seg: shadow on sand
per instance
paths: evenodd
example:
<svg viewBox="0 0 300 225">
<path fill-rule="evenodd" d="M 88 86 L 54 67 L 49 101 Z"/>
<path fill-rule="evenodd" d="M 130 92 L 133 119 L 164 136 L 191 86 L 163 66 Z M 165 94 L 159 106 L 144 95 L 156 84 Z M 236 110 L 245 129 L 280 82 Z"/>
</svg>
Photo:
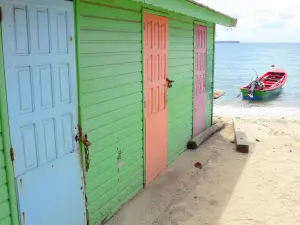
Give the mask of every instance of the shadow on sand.
<svg viewBox="0 0 300 225">
<path fill-rule="evenodd" d="M 190 225 L 201 224 L 218 225 L 220 219 L 230 200 L 248 159 L 252 154 L 246 155 L 236 152 L 234 144 L 232 143 L 233 137 L 232 125 L 228 124 L 221 132 L 216 134 L 194 151 L 187 150 L 162 174 L 137 196 L 120 210 L 106 225 Z M 203 168 L 199 169 L 194 166 L 195 162 L 201 162 Z M 253 146 L 249 149 L 253 149 Z"/>
</svg>

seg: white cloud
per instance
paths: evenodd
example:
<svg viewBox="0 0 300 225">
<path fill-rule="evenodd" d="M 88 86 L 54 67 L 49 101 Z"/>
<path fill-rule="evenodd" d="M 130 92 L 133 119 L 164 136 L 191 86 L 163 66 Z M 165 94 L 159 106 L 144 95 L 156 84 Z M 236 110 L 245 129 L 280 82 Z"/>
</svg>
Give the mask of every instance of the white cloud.
<svg viewBox="0 0 300 225">
<path fill-rule="evenodd" d="M 265 0 L 253 0 L 249 1 L 243 0 L 199 0 L 197 1 L 224 13 L 238 18 L 238 23 L 236 28 L 229 28 L 217 26 L 217 40 L 238 40 L 244 42 L 300 42 L 300 0 L 287 0 L 283 1 Z"/>
</svg>

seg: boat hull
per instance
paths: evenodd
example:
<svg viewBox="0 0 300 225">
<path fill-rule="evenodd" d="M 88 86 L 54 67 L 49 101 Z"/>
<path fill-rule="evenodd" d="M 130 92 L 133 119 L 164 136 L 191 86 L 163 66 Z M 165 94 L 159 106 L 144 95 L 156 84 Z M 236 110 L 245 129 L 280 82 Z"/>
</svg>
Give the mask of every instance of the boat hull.
<svg viewBox="0 0 300 225">
<path fill-rule="evenodd" d="M 255 101 L 266 100 L 276 96 L 282 92 L 283 85 L 284 85 L 286 81 L 288 76 L 286 72 L 282 69 L 276 69 L 269 71 L 264 74 L 259 78 L 255 80 L 252 81 L 257 83 L 251 83 L 240 88 L 242 94 L 242 98 L 245 100 L 253 100 Z M 252 92 L 253 98 L 248 97 L 249 89 L 253 88 L 253 85 L 256 85 L 254 92 L 253 93 Z M 265 85 L 258 85 L 262 83 Z M 262 89 L 259 88 L 264 88 Z"/>
<path fill-rule="evenodd" d="M 271 91 L 255 90 L 254 95 L 253 93 L 253 98 L 250 98 L 248 95 L 248 90 L 244 89 L 241 90 L 243 100 L 247 100 L 260 101 L 267 100 L 277 96 L 278 95 L 282 92 L 282 88 L 278 88 L 278 89 L 271 90 Z"/>
</svg>

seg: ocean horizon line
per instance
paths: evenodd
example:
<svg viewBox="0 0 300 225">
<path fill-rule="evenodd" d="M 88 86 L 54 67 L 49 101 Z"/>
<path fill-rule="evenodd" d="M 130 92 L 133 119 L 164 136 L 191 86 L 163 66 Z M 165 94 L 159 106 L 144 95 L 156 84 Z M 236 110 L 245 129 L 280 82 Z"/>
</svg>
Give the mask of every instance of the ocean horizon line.
<svg viewBox="0 0 300 225">
<path fill-rule="evenodd" d="M 237 41 L 215 41 L 216 43 L 221 44 L 300 44 L 300 42 L 253 42 Z"/>
</svg>

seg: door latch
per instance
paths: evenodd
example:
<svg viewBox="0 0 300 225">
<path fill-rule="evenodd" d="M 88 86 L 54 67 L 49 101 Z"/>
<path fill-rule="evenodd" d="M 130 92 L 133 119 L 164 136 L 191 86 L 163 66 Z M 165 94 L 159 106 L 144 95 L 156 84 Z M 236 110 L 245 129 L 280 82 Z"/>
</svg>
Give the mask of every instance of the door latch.
<svg viewBox="0 0 300 225">
<path fill-rule="evenodd" d="M 81 137 L 80 139 L 80 134 L 77 134 L 75 137 L 75 141 L 78 142 L 82 143 L 83 145 L 88 147 L 91 146 L 91 142 L 88 141 L 88 137 L 86 133 L 83 138 Z"/>
<path fill-rule="evenodd" d="M 172 83 L 176 82 L 173 80 L 169 80 L 171 79 L 166 78 L 168 88 L 172 88 Z"/>
<path fill-rule="evenodd" d="M 89 148 L 90 147 L 92 143 L 88 141 L 88 137 L 87 134 L 82 135 L 82 129 L 79 125 L 78 128 L 79 132 L 78 133 L 75 137 L 75 141 L 78 142 L 82 143 L 84 147 L 85 153 L 85 166 L 86 172 L 88 172 L 90 165 Z"/>
</svg>

